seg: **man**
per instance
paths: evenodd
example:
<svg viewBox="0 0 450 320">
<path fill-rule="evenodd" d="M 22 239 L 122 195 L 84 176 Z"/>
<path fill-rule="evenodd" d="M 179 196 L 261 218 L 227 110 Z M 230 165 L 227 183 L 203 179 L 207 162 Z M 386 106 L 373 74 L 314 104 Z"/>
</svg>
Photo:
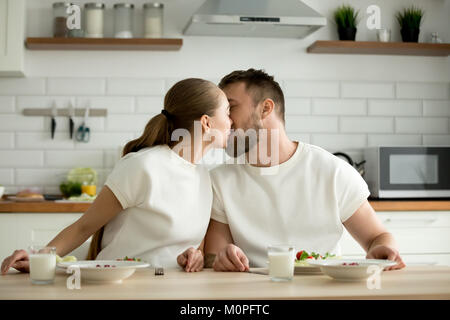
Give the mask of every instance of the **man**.
<svg viewBox="0 0 450 320">
<path fill-rule="evenodd" d="M 292 244 L 299 250 L 314 251 L 323 255 L 327 252 L 340 254 L 339 241 L 345 227 L 367 253 L 367 258 L 395 260 L 397 265 L 387 269 L 399 269 L 405 266 L 400 256 L 393 237 L 381 223 L 367 200 L 369 193 L 367 185 L 358 172 L 346 162 L 319 147 L 289 140 L 285 130 L 284 107 L 284 96 L 279 84 L 262 70 L 249 69 L 233 72 L 222 79 L 219 86 L 226 93 L 230 106 L 230 117 L 233 121 L 232 129 L 254 130 L 258 131 L 256 144 L 249 139 L 235 134 L 230 142 L 230 152 L 234 157 L 239 156 L 232 142 L 247 141 L 244 151 L 248 162 L 241 164 L 226 164 L 211 170 L 214 198 L 210 224 L 205 240 L 205 267 L 212 267 L 217 271 L 246 271 L 250 267 L 262 267 L 266 265 L 268 244 Z M 249 154 L 256 150 L 256 161 L 249 163 Z M 262 160 L 262 154 L 271 161 Z"/>
</svg>

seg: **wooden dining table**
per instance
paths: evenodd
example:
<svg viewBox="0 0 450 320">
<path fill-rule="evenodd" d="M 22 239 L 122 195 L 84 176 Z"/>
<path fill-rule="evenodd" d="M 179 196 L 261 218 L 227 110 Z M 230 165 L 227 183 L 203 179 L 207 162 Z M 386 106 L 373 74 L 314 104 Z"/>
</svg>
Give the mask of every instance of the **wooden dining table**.
<svg viewBox="0 0 450 320">
<path fill-rule="evenodd" d="M 252 273 L 248 272 L 216 272 L 210 269 L 194 273 L 187 273 L 180 269 L 164 269 L 164 275 L 156 276 L 153 268 L 137 269 L 135 273 L 120 283 L 90 283 L 81 281 L 80 289 L 68 289 L 67 282 L 69 276 L 64 269 L 57 269 L 54 284 L 40 285 L 31 284 L 29 273 L 20 273 L 12 268 L 6 275 L 0 275 L 0 300 L 223 300 L 248 299 L 252 300 L 267 299 L 275 300 L 310 299 L 439 299 L 446 300 L 450 299 L 450 266 L 408 266 L 404 269 L 382 272 L 378 288 L 369 288 L 366 280 L 355 282 L 344 282 L 335 280 L 324 274 L 299 274 L 294 276 L 293 280 L 285 282 L 274 282 L 264 273 L 264 269 L 251 269 Z"/>
</svg>

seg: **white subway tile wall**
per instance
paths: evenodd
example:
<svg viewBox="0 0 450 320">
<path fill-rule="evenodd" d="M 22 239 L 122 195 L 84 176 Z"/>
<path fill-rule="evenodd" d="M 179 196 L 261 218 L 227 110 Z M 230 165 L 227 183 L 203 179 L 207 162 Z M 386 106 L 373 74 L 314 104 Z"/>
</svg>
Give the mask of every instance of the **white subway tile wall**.
<svg viewBox="0 0 450 320">
<path fill-rule="evenodd" d="M 126 142 L 139 136 L 150 118 L 163 108 L 165 92 L 179 79 L 139 78 L 50 78 L 0 78 L 0 184 L 5 185 L 7 193 L 13 193 L 24 187 L 40 186 L 45 193 L 59 193 L 58 186 L 70 169 L 76 166 L 92 167 L 99 172 L 99 185 L 102 185 L 120 156 L 121 149 Z M 288 134 L 292 139 L 317 145 L 331 152 L 342 151 L 349 153 L 357 161 L 362 161 L 364 147 L 383 145 L 450 145 L 450 83 L 348 81 L 330 80 L 278 79 L 284 90 L 286 103 L 286 126 Z M 66 108 L 71 100 L 78 109 L 89 105 L 93 108 L 104 108 L 108 110 L 108 117 L 90 117 L 87 124 L 91 129 L 91 138 L 88 144 L 69 139 L 69 121 L 67 117 L 58 117 L 55 138 L 50 138 L 50 117 L 26 117 L 22 115 L 23 108 L 49 108 L 54 100 L 59 108 Z M 83 117 L 75 117 L 75 129 L 83 122 Z M 212 156 L 207 159 L 220 159 L 220 156 Z M 210 80 L 218 82 L 219 77 Z"/>
</svg>

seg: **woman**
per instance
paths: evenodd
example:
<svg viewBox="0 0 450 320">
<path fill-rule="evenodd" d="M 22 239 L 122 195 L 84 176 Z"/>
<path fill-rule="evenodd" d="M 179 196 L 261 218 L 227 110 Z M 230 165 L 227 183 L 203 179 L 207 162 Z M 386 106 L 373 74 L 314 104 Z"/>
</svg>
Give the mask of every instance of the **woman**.
<svg viewBox="0 0 450 320">
<path fill-rule="evenodd" d="M 94 202 L 82 217 L 59 233 L 47 246 L 55 246 L 58 256 L 65 256 L 85 242 L 95 232 L 87 259 L 111 260 L 127 256 L 140 258 L 154 266 L 173 267 L 179 264 L 188 272 L 203 270 L 203 239 L 209 222 L 212 199 L 212 191 L 207 169 L 196 164 L 210 148 L 225 148 L 231 125 L 229 114 L 229 105 L 225 94 L 213 83 L 205 80 L 192 78 L 183 80 L 175 84 L 167 93 L 164 100 L 164 110 L 149 121 L 140 137 L 127 143 L 123 151 L 123 156 L 108 177 L 103 188 Z M 4 260 L 1 269 L 3 275 L 12 267 L 23 272 L 29 272 L 28 253 L 24 250 L 18 250 Z"/>
</svg>

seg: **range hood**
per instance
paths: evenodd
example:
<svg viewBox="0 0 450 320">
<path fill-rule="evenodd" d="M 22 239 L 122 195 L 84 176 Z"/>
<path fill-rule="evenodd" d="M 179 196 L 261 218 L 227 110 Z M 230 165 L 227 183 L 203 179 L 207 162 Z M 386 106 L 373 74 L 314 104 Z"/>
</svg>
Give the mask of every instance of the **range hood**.
<svg viewBox="0 0 450 320">
<path fill-rule="evenodd" d="M 204 3 L 191 18 L 184 30 L 184 35 L 219 36 L 252 37 L 285 38 L 303 38 L 321 27 L 326 25 L 326 18 L 321 15 L 299 0 L 206 0 Z"/>
</svg>

